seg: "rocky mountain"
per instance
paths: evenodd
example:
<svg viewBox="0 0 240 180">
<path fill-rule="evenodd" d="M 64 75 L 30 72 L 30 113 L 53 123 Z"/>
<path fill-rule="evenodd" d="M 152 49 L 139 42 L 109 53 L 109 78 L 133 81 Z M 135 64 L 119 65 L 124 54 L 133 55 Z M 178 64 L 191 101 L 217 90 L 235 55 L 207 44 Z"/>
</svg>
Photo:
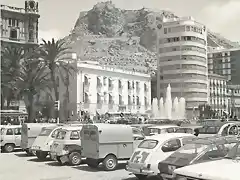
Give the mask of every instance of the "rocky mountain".
<svg viewBox="0 0 240 180">
<path fill-rule="evenodd" d="M 170 12 L 161 10 L 153 10 L 144 8 L 137 10 L 125 10 L 117 8 L 111 1 L 98 3 L 89 11 L 85 12 L 81 12 L 79 17 L 71 33 L 65 40 L 71 42 L 73 47 L 83 59 L 90 60 L 96 60 L 103 64 L 111 66 L 116 66 L 124 68 L 136 69 L 138 71 L 150 71 L 156 67 L 156 57 L 154 52 L 156 51 L 156 34 L 155 25 L 161 23 L 163 18 L 172 18 L 177 16 Z M 208 34 L 208 44 L 215 47 L 220 46 L 227 47 L 227 48 L 235 46 L 232 42 L 214 33 L 210 32 Z"/>
</svg>

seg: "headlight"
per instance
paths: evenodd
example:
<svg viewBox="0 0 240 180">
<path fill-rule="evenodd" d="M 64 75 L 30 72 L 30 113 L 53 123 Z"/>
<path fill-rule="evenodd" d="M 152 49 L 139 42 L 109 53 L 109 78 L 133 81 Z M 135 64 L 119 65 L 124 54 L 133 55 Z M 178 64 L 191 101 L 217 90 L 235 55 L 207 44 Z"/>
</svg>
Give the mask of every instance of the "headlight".
<svg viewBox="0 0 240 180">
<path fill-rule="evenodd" d="M 187 178 L 183 176 L 179 175 L 176 175 L 176 180 L 187 180 Z"/>
</svg>

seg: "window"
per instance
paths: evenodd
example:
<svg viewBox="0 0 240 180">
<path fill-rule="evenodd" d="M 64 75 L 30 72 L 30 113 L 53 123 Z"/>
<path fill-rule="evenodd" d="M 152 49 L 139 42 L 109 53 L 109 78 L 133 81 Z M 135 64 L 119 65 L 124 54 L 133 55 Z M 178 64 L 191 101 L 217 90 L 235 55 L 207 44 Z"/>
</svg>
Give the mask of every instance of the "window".
<svg viewBox="0 0 240 180">
<path fill-rule="evenodd" d="M 104 87 L 107 83 L 107 78 L 105 77 L 104 76 L 103 81 Z"/>
<path fill-rule="evenodd" d="M 153 149 L 157 146 L 158 142 L 157 140 L 153 140 L 147 139 L 149 140 L 145 140 L 140 143 L 138 147 L 139 148 L 149 149 Z"/>
<path fill-rule="evenodd" d="M 8 22 L 9 26 L 13 25 L 12 24 L 12 19 L 10 17 Z"/>
<path fill-rule="evenodd" d="M 66 134 L 66 131 L 58 131 L 56 138 L 57 139 L 64 139 Z"/>
<path fill-rule="evenodd" d="M 7 129 L 6 135 L 13 135 L 13 130 L 11 129 Z"/>
<path fill-rule="evenodd" d="M 162 147 L 162 151 L 165 152 L 170 152 L 175 151 L 181 147 L 181 141 L 178 139 L 174 139 L 172 140 L 171 140 L 165 143 Z"/>
<path fill-rule="evenodd" d="M 92 141 L 96 141 L 97 139 L 97 133 L 95 131 L 91 131 L 90 134 L 90 138 Z"/>
<path fill-rule="evenodd" d="M 89 140 L 90 136 L 90 132 L 88 130 L 84 130 L 84 135 L 83 136 L 85 140 Z"/>
<path fill-rule="evenodd" d="M 40 136 L 49 136 L 52 131 L 52 129 L 42 128 L 42 130 L 39 135 Z"/>
<path fill-rule="evenodd" d="M 17 39 L 17 30 L 13 29 L 10 31 L 10 38 L 15 39 Z"/>
<path fill-rule="evenodd" d="M 167 34 L 167 30 L 169 29 L 165 28 L 164 29 L 164 34 Z"/>
<path fill-rule="evenodd" d="M 169 133 L 172 133 L 176 130 L 173 128 L 168 128 L 165 130 Z"/>
<path fill-rule="evenodd" d="M 21 135 L 21 128 L 15 128 L 14 130 L 14 134 L 17 135 Z"/>
<path fill-rule="evenodd" d="M 70 135 L 70 140 L 76 140 L 80 139 L 79 132 L 77 131 L 72 131 Z"/>
<path fill-rule="evenodd" d="M 54 138 L 55 138 L 58 132 L 58 130 L 56 130 L 52 133 L 51 137 Z"/>
</svg>

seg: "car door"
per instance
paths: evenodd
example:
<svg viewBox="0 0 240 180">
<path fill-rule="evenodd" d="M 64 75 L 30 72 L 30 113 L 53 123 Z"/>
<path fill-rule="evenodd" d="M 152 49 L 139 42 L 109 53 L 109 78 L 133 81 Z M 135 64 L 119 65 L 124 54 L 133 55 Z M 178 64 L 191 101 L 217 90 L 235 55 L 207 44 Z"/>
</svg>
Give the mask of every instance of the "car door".
<svg viewBox="0 0 240 180">
<path fill-rule="evenodd" d="M 16 147 L 20 147 L 21 143 L 21 128 L 14 128 L 14 132 L 15 144 Z"/>
<path fill-rule="evenodd" d="M 4 144 L 11 143 L 15 144 L 15 140 L 14 133 L 12 128 L 7 128 L 6 130 L 6 134 L 4 138 Z"/>
</svg>

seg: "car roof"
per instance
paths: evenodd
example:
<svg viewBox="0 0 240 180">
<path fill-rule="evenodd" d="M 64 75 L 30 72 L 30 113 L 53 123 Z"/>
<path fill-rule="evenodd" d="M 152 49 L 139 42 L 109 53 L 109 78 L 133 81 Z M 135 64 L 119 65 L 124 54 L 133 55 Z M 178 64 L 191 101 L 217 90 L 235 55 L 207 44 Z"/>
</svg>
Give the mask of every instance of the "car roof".
<svg viewBox="0 0 240 180">
<path fill-rule="evenodd" d="M 176 127 L 180 127 L 176 125 L 156 125 L 158 126 L 154 125 L 156 126 L 152 126 L 148 128 L 161 129 L 169 128 Z"/>
<path fill-rule="evenodd" d="M 60 128 L 63 130 L 70 130 L 68 131 L 75 130 L 81 130 L 82 128 L 82 126 L 78 125 L 80 126 L 64 126 Z"/>
<path fill-rule="evenodd" d="M 193 141 L 196 144 L 204 144 L 208 145 L 215 144 L 222 144 L 235 143 L 239 142 L 240 139 L 236 136 L 210 136 L 212 137 L 198 138 Z"/>
<path fill-rule="evenodd" d="M 194 135 L 185 133 L 165 133 L 163 134 L 159 134 L 151 136 L 147 136 L 146 139 L 156 140 L 160 141 L 164 141 L 174 138 L 189 137 L 195 137 Z"/>
</svg>

